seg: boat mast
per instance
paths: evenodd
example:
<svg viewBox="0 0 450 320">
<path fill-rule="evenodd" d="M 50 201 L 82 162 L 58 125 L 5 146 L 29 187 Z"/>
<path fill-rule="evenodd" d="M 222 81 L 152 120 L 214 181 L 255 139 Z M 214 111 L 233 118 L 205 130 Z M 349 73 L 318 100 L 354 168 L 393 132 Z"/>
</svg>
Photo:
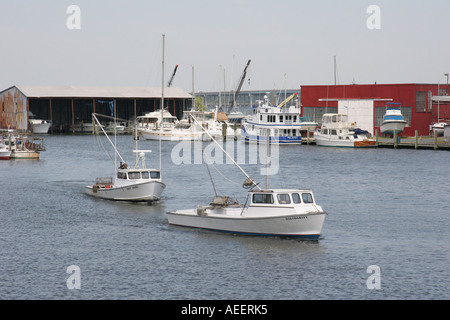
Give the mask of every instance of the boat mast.
<svg viewBox="0 0 450 320">
<path fill-rule="evenodd" d="M 164 123 L 163 121 L 164 103 L 164 64 L 165 44 L 165 34 L 163 34 L 162 37 L 162 80 L 161 91 L 162 89 L 161 98 L 161 114 L 160 133 L 160 137 L 159 142 L 160 146 L 160 156 L 159 154 L 160 160 L 160 171 L 162 167 L 162 161 L 161 157 L 162 151 L 162 138 L 161 140 L 162 132 L 162 127 Z"/>
<path fill-rule="evenodd" d="M 222 151 L 241 171 L 248 179 L 250 179 L 253 184 L 260 190 L 262 190 L 247 173 L 238 165 L 235 161 L 223 148 L 214 138 L 198 121 L 191 113 L 190 115 L 191 117 L 197 125 L 199 125 L 202 129 L 209 137 L 211 140 L 215 142 Z"/>
</svg>

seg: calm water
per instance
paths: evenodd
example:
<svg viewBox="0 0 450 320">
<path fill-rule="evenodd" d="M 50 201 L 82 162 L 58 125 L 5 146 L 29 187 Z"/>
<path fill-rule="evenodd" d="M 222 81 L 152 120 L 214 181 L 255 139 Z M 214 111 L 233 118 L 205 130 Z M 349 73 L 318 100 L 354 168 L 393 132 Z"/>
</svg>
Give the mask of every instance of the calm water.
<svg viewBox="0 0 450 320">
<path fill-rule="evenodd" d="M 448 215 L 450 211 L 450 153 L 445 151 L 376 149 L 353 150 L 304 146 L 281 146 L 279 173 L 270 177 L 271 187 L 304 187 L 313 189 L 317 201 L 328 213 L 323 230 L 323 238 L 318 242 L 304 242 L 286 239 L 238 236 L 171 226 L 167 224 L 166 211 L 193 207 L 211 201 L 214 193 L 205 164 L 175 164 L 171 155 L 176 143 L 163 143 L 162 166 L 166 188 L 163 201 L 154 205 L 111 202 L 92 198 L 83 193 L 83 188 L 100 176 L 110 176 L 113 171 L 113 163 L 103 148 L 110 150 L 108 144 L 90 136 L 46 136 L 45 141 L 46 150 L 39 161 L 20 160 L 0 161 L 1 186 L 0 201 L 0 299 L 342 299 L 449 299 L 450 232 Z M 218 189 L 243 201 L 246 191 L 240 187 L 245 178 L 234 166 L 225 164 L 210 167 Z M 135 163 L 131 151 L 135 144 L 130 136 L 117 137 L 119 149 L 129 163 Z M 81 273 L 81 289 L 68 289 L 66 282 L 70 275 L 65 270 L 72 265 L 79 266 Z M 155 150 L 147 159 L 147 166 L 159 166 L 159 142 L 139 141 L 140 148 Z M 369 289 L 367 268 L 373 264 L 380 268 L 380 289 Z M 265 181 L 257 165 L 242 165 L 246 171 L 264 185 Z M 215 169 L 221 170 L 226 180 Z"/>
</svg>

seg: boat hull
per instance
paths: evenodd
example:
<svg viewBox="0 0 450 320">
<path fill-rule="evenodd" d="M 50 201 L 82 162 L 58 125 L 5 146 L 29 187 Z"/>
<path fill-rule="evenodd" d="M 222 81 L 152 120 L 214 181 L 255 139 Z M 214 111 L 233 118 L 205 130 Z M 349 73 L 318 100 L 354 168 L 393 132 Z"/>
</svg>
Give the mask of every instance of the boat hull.
<svg viewBox="0 0 450 320">
<path fill-rule="evenodd" d="M 406 121 L 387 121 L 382 124 L 380 128 L 380 132 L 383 134 L 394 134 L 394 132 L 397 132 L 397 134 L 402 133 L 406 124 Z"/>
<path fill-rule="evenodd" d="M 9 160 L 10 158 L 11 152 L 8 150 L 0 150 L 0 160 Z"/>
<path fill-rule="evenodd" d="M 150 182 L 139 183 L 118 187 L 110 186 L 98 188 L 94 185 L 95 186 L 85 186 L 85 193 L 98 198 L 111 200 L 122 201 L 151 202 L 160 200 L 162 192 L 165 188 L 165 184 L 161 182 L 157 181 L 148 181 Z"/>
<path fill-rule="evenodd" d="M 29 122 L 31 122 L 31 124 L 32 132 L 36 134 L 47 134 L 52 124 L 52 122 L 51 121 L 41 120 L 34 120 Z"/>
<path fill-rule="evenodd" d="M 352 140 L 336 139 L 331 139 L 315 135 L 315 141 L 317 146 L 341 147 L 356 148 L 366 148 L 375 147 L 377 142 L 373 139 Z"/>
<path fill-rule="evenodd" d="M 315 240 L 319 239 L 326 214 L 324 212 L 305 214 L 282 215 L 276 216 L 252 216 L 241 215 L 243 208 L 236 208 L 236 216 L 216 214 L 199 215 L 196 209 L 175 211 L 166 213 L 168 218 L 169 224 L 181 226 L 239 234 L 261 236 L 271 236 L 299 238 Z"/>
<path fill-rule="evenodd" d="M 302 139 L 300 135 L 296 136 L 270 136 L 269 139 L 269 143 L 272 144 L 302 144 L 301 139 Z M 267 143 L 267 136 L 261 135 L 252 134 L 248 131 L 247 130 L 244 125 L 241 130 L 241 140 L 245 142 L 258 143 Z"/>
<path fill-rule="evenodd" d="M 175 141 L 203 141 L 203 133 L 201 132 L 196 133 L 190 132 L 185 132 L 179 131 L 181 132 L 170 131 L 166 132 L 154 131 L 147 131 L 139 130 L 140 133 L 144 139 L 149 140 Z"/>
<path fill-rule="evenodd" d="M 36 160 L 40 158 L 40 156 L 39 152 L 33 151 L 24 151 L 20 150 L 18 151 L 12 151 L 10 157 L 10 159 L 25 159 Z"/>
</svg>

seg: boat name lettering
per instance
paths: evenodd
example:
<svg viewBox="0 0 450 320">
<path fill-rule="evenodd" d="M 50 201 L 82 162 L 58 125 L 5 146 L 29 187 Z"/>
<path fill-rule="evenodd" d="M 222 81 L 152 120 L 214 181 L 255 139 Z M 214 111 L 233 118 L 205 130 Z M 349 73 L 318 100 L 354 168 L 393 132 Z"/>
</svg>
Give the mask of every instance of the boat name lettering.
<svg viewBox="0 0 450 320">
<path fill-rule="evenodd" d="M 302 219 L 306 219 L 309 217 L 305 216 L 298 216 L 294 217 L 287 217 L 286 220 L 291 220 Z"/>
</svg>

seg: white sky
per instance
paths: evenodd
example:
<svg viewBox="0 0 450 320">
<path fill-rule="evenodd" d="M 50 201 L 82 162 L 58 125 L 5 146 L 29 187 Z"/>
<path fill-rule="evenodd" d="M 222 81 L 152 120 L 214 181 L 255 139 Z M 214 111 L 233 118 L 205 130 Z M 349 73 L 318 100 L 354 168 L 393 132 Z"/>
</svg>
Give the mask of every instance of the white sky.
<svg viewBox="0 0 450 320">
<path fill-rule="evenodd" d="M 290 0 L 160 0 L 90 0 L 21 0 L 9 1 L 1 0 L 0 5 L 0 90 L 16 85 L 157 86 L 161 86 L 161 64 L 162 34 L 166 34 L 165 57 L 165 84 L 177 63 L 179 67 L 173 85 L 191 93 L 193 66 L 195 91 L 215 91 L 224 89 L 224 69 L 226 90 L 234 88 L 248 60 L 252 60 L 248 74 L 250 85 L 247 79 L 241 90 L 295 89 L 302 85 L 334 84 L 333 57 L 337 57 L 337 84 L 362 83 L 446 83 L 445 73 L 450 73 L 450 0 L 320 0 L 316 1 Z M 65 24 L 69 16 L 65 11 L 73 3 L 81 8 L 81 30 L 69 30 Z M 370 30 L 365 24 L 372 14 L 365 12 L 371 4 L 380 7 L 380 29 Z"/>
</svg>

